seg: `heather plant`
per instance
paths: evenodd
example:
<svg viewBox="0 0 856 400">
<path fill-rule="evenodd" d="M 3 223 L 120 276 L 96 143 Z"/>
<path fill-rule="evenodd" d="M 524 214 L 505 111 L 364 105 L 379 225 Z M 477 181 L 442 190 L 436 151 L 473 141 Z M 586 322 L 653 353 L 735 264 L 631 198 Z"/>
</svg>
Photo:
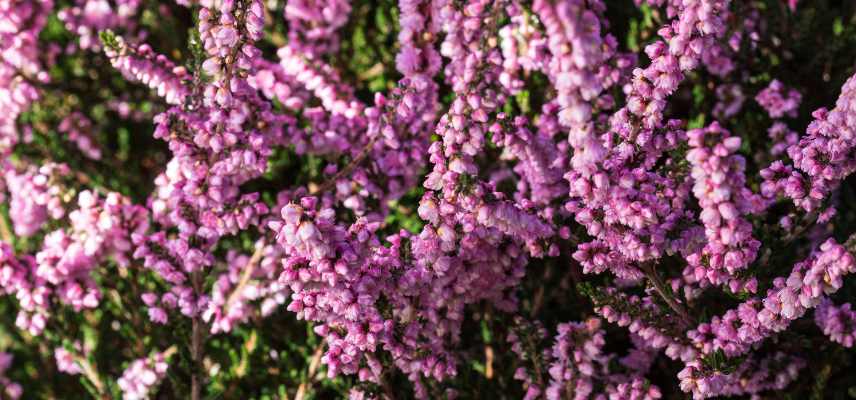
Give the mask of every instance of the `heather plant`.
<svg viewBox="0 0 856 400">
<path fill-rule="evenodd" d="M 0 0 L 0 399 L 509 399 L 640 400 L 731 397 L 753 399 L 856 399 L 854 339 L 856 335 L 856 176 L 856 10 L 849 1 L 724 0 Z"/>
</svg>

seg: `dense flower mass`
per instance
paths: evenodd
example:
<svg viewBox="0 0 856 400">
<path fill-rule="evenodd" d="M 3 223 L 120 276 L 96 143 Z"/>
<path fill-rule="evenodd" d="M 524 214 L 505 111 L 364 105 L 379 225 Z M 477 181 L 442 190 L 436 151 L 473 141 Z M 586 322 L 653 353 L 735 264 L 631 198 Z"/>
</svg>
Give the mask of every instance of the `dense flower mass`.
<svg viewBox="0 0 856 400">
<path fill-rule="evenodd" d="M 643 400 L 745 396 L 752 398 L 837 398 L 855 390 L 850 379 L 856 324 L 852 275 L 856 270 L 856 68 L 856 3 L 771 0 L 329 0 L 184 0 L 153 2 L 137 0 L 0 1 L 0 398 L 319 398 L 384 399 L 485 398 Z"/>
</svg>

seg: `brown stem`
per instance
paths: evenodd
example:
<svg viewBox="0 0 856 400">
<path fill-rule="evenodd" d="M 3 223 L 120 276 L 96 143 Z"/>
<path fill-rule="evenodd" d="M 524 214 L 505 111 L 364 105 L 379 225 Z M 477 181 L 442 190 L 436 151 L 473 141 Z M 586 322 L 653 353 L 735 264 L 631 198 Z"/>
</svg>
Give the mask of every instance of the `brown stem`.
<svg viewBox="0 0 856 400">
<path fill-rule="evenodd" d="M 264 250 L 267 245 L 265 241 L 262 241 L 257 245 L 256 249 L 245 267 L 241 277 L 235 288 L 230 295 L 225 304 L 223 310 L 224 314 L 228 314 L 228 311 L 233 304 L 239 300 L 241 292 L 246 285 L 250 280 L 264 254 Z"/>
<path fill-rule="evenodd" d="M 168 359 L 178 351 L 178 348 L 174 345 L 172 346 L 171 346 L 166 350 L 162 353 L 163 357 L 166 359 Z"/>
<path fill-rule="evenodd" d="M 390 400 L 395 400 L 395 396 L 393 391 L 387 379 L 385 379 L 382 375 L 380 378 L 380 384 L 384 391 L 385 397 L 385 399 Z"/>
<path fill-rule="evenodd" d="M 804 215 L 802 220 L 793 231 L 784 238 L 784 244 L 790 244 L 794 240 L 799 237 L 804 233 L 810 228 L 813 227 L 819 213 L 816 211 L 814 211 L 805 215 Z"/>
<path fill-rule="evenodd" d="M 294 400 L 304 400 L 308 391 L 310 388 L 315 376 L 317 370 L 320 364 L 323 353 L 324 344 L 323 340 L 316 348 L 309 365 L 306 377 L 299 386 L 294 398 Z"/>
<path fill-rule="evenodd" d="M 533 367 L 535 375 L 535 380 L 537 381 L 538 387 L 545 387 L 545 383 L 543 378 L 543 374 L 541 366 L 541 358 L 537 344 L 535 343 L 531 334 L 529 333 L 525 339 L 529 347 L 530 356 L 532 357 Z"/>
<path fill-rule="evenodd" d="M 104 384 L 99 375 L 96 368 L 83 357 L 80 355 L 72 353 L 72 357 L 80 368 L 84 376 L 93 386 L 101 399 L 108 399 L 110 398 L 106 392 Z"/>
<path fill-rule="evenodd" d="M 536 316 L 543 304 L 545 295 L 545 285 L 538 285 L 538 287 L 532 301 L 532 307 L 530 311 L 530 317 L 533 318 Z M 547 281 L 551 274 L 551 270 L 550 265 L 547 265 L 544 271 L 543 278 L 542 276 L 543 281 Z"/>
<path fill-rule="evenodd" d="M 13 236 L 11 232 L 10 228 L 5 215 L 0 214 L 0 236 L 4 242 L 11 245 L 13 240 Z"/>
<path fill-rule="evenodd" d="M 653 263 L 644 263 L 641 268 L 650 282 L 652 283 L 655 290 L 660 296 L 682 321 L 685 325 L 685 327 L 689 327 L 693 325 L 693 322 L 685 308 L 679 303 L 669 293 L 666 289 L 665 283 L 661 279 L 653 267 Z"/>
<path fill-rule="evenodd" d="M 493 366 L 495 357 L 494 351 L 492 346 L 488 344 L 484 346 L 485 358 L 485 378 L 489 380 L 493 378 L 494 372 Z"/>
<path fill-rule="evenodd" d="M 332 188 L 338 180 L 348 175 L 367 157 L 380 135 L 376 135 L 367 143 L 361 151 L 352 161 L 336 174 L 321 185 L 314 188 L 310 188 L 310 194 L 322 193 Z"/>
<path fill-rule="evenodd" d="M 248 10 L 242 8 L 240 14 L 237 19 L 236 24 L 244 29 L 239 29 L 240 39 L 239 41 L 232 49 L 226 60 L 227 68 L 223 78 L 224 87 L 228 92 L 232 92 L 231 85 L 231 80 L 235 73 L 235 66 L 237 63 L 237 58 L 246 41 L 245 34 L 247 33 L 246 28 L 246 14 Z"/>
</svg>

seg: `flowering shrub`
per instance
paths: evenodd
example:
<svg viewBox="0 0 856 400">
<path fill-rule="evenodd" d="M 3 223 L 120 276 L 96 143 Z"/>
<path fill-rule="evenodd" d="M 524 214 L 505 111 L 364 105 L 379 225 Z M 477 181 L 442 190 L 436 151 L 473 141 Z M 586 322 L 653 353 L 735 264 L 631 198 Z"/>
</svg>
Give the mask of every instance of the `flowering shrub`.
<svg viewBox="0 0 856 400">
<path fill-rule="evenodd" d="M 348 398 L 701 399 L 729 395 L 755 399 L 856 398 L 853 377 L 856 287 L 856 176 L 856 3 L 831 1 L 627 0 L 174 0 L 0 0 L 0 398 Z"/>
</svg>

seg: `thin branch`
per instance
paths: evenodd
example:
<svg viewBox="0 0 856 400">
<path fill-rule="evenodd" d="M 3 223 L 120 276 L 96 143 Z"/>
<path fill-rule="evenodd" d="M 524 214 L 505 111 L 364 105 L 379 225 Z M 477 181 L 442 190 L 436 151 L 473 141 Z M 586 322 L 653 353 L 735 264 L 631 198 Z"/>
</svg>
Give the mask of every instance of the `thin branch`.
<svg viewBox="0 0 856 400">
<path fill-rule="evenodd" d="M 380 135 L 376 135 L 368 142 L 357 156 L 346 166 L 332 177 L 319 186 L 310 189 L 310 194 L 322 193 L 327 191 L 335 185 L 337 181 L 348 175 L 367 157 Z"/>
<path fill-rule="evenodd" d="M 228 298 L 223 309 L 224 314 L 228 314 L 228 311 L 233 304 L 239 300 L 242 291 L 252 277 L 252 276 L 261 260 L 264 254 L 264 250 L 267 245 L 267 243 L 263 240 L 256 245 L 256 249 L 245 267 L 241 277 L 238 283 Z"/>
<path fill-rule="evenodd" d="M 171 346 L 166 350 L 162 353 L 163 357 L 166 359 L 168 359 L 178 351 L 178 348 L 174 345 L 172 346 Z"/>
<path fill-rule="evenodd" d="M 14 239 L 12 234 L 8 223 L 6 219 L 6 216 L 0 213 L 0 236 L 4 242 L 11 245 Z"/>
<path fill-rule="evenodd" d="M 380 384 L 384 391 L 387 400 L 395 400 L 395 395 L 388 381 L 382 376 L 380 378 Z"/>
<path fill-rule="evenodd" d="M 493 348 L 491 345 L 487 344 L 484 348 L 485 358 L 485 378 L 489 380 L 493 378 L 494 374 L 494 370 L 493 367 L 495 356 Z"/>
<path fill-rule="evenodd" d="M 98 373 L 96 368 L 86 359 L 80 355 L 75 353 L 70 353 L 73 359 L 81 369 L 84 376 L 94 387 L 99 396 L 103 399 L 109 399 L 108 393 L 106 391 L 105 386 Z"/>
<path fill-rule="evenodd" d="M 534 342 L 532 334 L 527 334 L 525 338 L 526 343 L 529 347 L 527 349 L 529 354 L 532 359 L 533 368 L 535 375 L 535 379 L 537 382 L 539 387 L 545 387 L 544 377 L 541 364 L 541 357 L 537 343 Z"/>
<path fill-rule="evenodd" d="M 312 358 L 308 367 L 306 378 L 301 382 L 295 395 L 294 400 L 304 400 L 313 381 L 318 368 L 321 363 L 321 359 L 323 354 L 324 342 L 322 341 L 316 348 Z"/>
<path fill-rule="evenodd" d="M 675 313 L 687 327 L 693 326 L 693 321 L 686 309 L 671 296 L 667 290 L 665 284 L 661 279 L 653 267 L 653 263 L 644 263 L 641 268 L 648 279 L 652 283 L 655 290 L 666 303 Z"/>
</svg>

